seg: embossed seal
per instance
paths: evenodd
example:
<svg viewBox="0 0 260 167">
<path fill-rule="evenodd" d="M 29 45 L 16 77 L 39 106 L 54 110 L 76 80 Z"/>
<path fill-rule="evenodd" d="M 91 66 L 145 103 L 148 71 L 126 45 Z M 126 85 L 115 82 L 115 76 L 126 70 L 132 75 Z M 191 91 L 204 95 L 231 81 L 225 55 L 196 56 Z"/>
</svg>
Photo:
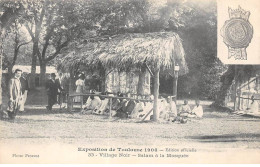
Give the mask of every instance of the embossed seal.
<svg viewBox="0 0 260 167">
<path fill-rule="evenodd" d="M 228 46 L 229 52 L 228 59 L 229 59 L 234 56 L 235 60 L 247 60 L 247 56 L 246 49 L 251 41 L 251 40 L 253 36 L 253 28 L 251 24 L 249 23 L 248 19 L 250 15 L 250 13 L 251 12 L 243 10 L 239 5 L 238 9 L 234 9 L 234 10 L 230 8 L 228 9 L 229 15 L 230 20 L 225 21 L 224 25 L 221 30 L 221 34 L 223 38 L 224 43 Z"/>
</svg>

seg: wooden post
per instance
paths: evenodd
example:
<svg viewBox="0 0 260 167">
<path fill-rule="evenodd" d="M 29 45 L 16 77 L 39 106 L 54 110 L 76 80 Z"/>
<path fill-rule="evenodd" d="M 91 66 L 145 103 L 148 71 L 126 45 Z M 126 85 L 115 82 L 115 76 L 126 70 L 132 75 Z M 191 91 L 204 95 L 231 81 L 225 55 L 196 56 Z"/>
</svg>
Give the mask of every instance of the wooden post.
<svg viewBox="0 0 260 167">
<path fill-rule="evenodd" d="M 111 119 L 112 118 L 112 114 L 111 110 L 112 106 L 112 98 L 109 98 L 109 118 Z"/>
<path fill-rule="evenodd" d="M 73 107 L 72 104 L 71 99 L 74 97 L 70 97 L 68 94 L 67 107 L 67 111 L 70 112 L 71 112 Z"/>
<path fill-rule="evenodd" d="M 234 79 L 235 83 L 234 90 L 234 111 L 236 111 L 236 100 L 237 94 L 236 96 L 237 90 L 236 91 L 237 87 L 237 65 L 235 65 L 235 75 Z"/>
<path fill-rule="evenodd" d="M 250 98 L 249 94 L 250 92 L 250 85 L 249 87 L 250 83 L 249 80 L 250 82 L 250 78 L 248 76 L 248 85 L 247 83 L 248 89 L 248 95 L 247 104 L 247 108 L 249 108 Z"/>
<path fill-rule="evenodd" d="M 67 103 L 66 108 L 68 113 L 70 111 L 69 108 L 69 97 L 67 93 L 66 95 L 66 105 Z"/>
<path fill-rule="evenodd" d="M 179 67 L 177 63 L 174 65 L 174 70 L 173 85 L 173 95 L 174 99 L 173 99 L 176 104 L 177 104 L 177 89 L 178 77 Z"/>
<path fill-rule="evenodd" d="M 175 104 L 177 101 L 177 90 L 178 76 L 178 71 L 175 71 L 173 79 L 173 93 Z"/>
<path fill-rule="evenodd" d="M 74 97 L 72 95 L 70 98 L 69 94 L 70 96 L 73 92 L 73 73 L 71 69 L 70 71 L 69 86 L 69 93 L 68 97 L 69 107 L 68 108 L 71 113 L 73 109 L 73 101 Z"/>
<path fill-rule="evenodd" d="M 154 96 L 153 111 L 153 121 L 157 121 L 157 116 L 158 118 L 157 114 L 158 108 L 158 104 L 159 88 L 159 75 L 160 69 L 159 67 L 155 70 L 154 81 Z"/>
<path fill-rule="evenodd" d="M 81 110 L 83 106 L 83 100 L 84 96 L 80 96 L 81 104 Z"/>
</svg>

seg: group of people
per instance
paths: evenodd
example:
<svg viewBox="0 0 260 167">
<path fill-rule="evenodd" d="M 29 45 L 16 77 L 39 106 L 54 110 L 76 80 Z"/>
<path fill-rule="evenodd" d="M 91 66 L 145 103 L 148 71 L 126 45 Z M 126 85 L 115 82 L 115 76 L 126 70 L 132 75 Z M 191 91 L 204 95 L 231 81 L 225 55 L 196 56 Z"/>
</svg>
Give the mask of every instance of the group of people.
<svg viewBox="0 0 260 167">
<path fill-rule="evenodd" d="M 153 97 L 152 95 L 148 97 L 144 98 L 143 96 L 139 95 L 135 99 L 131 98 L 130 92 L 124 95 L 122 93 L 118 92 L 116 96 L 107 92 L 100 94 L 103 95 L 108 95 L 106 96 L 100 96 L 94 92 L 92 92 L 92 95 L 88 97 L 87 101 L 83 106 L 81 113 L 84 114 L 97 114 L 101 115 L 108 114 L 110 110 L 112 116 L 122 118 L 141 119 L 145 118 L 149 120 L 153 119 Z M 158 106 L 158 119 L 165 121 L 173 121 L 171 122 L 180 121 L 185 121 L 185 118 L 203 118 L 203 109 L 201 105 L 199 100 L 196 100 L 196 104 L 192 110 L 189 105 L 187 100 L 184 100 L 184 105 L 183 103 L 178 110 L 176 105 L 171 96 L 170 95 L 167 99 L 163 98 L 159 99 Z M 111 105 L 109 99 L 111 99 Z"/>
<path fill-rule="evenodd" d="M 18 69 L 16 69 L 14 73 L 14 75 L 10 80 L 8 86 L 8 98 L 9 96 L 7 111 L 8 116 L 10 119 L 14 119 L 18 111 L 24 112 L 24 107 L 29 89 L 27 77 L 27 73 L 23 73 L 22 70 Z"/>
<path fill-rule="evenodd" d="M 89 96 L 86 102 L 83 106 L 83 108 L 81 112 L 83 114 L 96 114 L 100 115 L 109 114 L 109 110 L 111 110 L 111 115 L 115 117 L 126 118 L 136 118 L 140 116 L 141 115 L 145 115 L 142 112 L 144 111 L 145 107 L 152 109 L 152 104 L 147 98 L 145 103 L 140 100 L 142 96 L 137 96 L 137 100 L 133 100 L 130 96 L 130 93 L 125 94 L 125 95 L 119 92 L 118 92 L 115 97 L 113 94 L 107 92 L 103 93 L 101 93 L 101 96 L 95 94 L 95 91 L 91 91 L 93 95 Z M 110 107 L 110 102 L 112 103 Z"/>
<path fill-rule="evenodd" d="M 86 78 L 85 74 L 84 73 L 80 73 L 77 75 L 77 79 L 75 83 L 76 87 L 76 91 L 75 92 L 80 94 L 86 92 L 87 88 L 89 90 L 99 90 L 100 88 L 100 81 L 97 76 L 98 75 L 93 75 L 89 81 Z M 82 102 L 83 100 L 83 96 L 77 96 L 75 97 L 74 97 L 73 101 L 76 102 Z"/>
<path fill-rule="evenodd" d="M 98 115 L 110 114 L 115 117 L 123 118 L 142 119 L 145 117 L 147 119 L 153 119 L 153 112 L 151 112 L 153 108 L 153 95 L 147 96 L 137 95 L 135 99 L 131 97 L 130 93 L 123 94 L 119 92 L 115 96 L 111 93 L 105 92 L 100 94 L 104 96 L 96 94 L 95 90 L 91 90 L 91 94 L 87 99 L 85 103 L 81 112 L 83 114 L 100 114 Z M 189 105 L 187 100 L 184 100 L 184 104 L 179 107 L 178 111 L 175 103 L 170 96 L 166 99 L 164 98 L 160 98 L 158 104 L 158 117 L 160 120 L 171 121 L 182 120 L 182 118 L 195 118 L 193 117 L 201 118 L 203 115 L 203 109 L 200 104 L 199 100 L 196 100 L 196 104 L 192 110 Z M 22 73 L 22 70 L 16 69 L 13 76 L 9 82 L 9 99 L 7 111 L 9 118 L 14 119 L 18 111 L 24 111 L 24 105 L 26 101 L 27 95 L 29 89 L 28 82 L 26 78 L 26 73 Z M 52 73 L 49 80 L 46 81 L 46 87 L 48 99 L 48 104 L 46 107 L 47 111 L 52 111 L 52 106 L 58 102 L 58 96 L 63 90 L 60 81 L 56 78 L 56 74 Z M 76 92 L 81 92 L 84 84 L 82 75 L 76 82 Z M 78 96 L 73 100 L 77 102 L 83 101 L 83 96 Z M 109 103 L 111 98 L 111 104 Z"/>
<path fill-rule="evenodd" d="M 15 69 L 13 77 L 9 80 L 8 87 L 8 99 L 7 110 L 6 108 L 7 113 L 6 113 L 10 119 L 14 119 L 16 116 L 18 112 L 25 112 L 24 107 L 25 103 L 27 99 L 27 95 L 29 90 L 29 83 L 27 77 L 27 73 L 22 71 L 21 69 Z M 46 85 L 47 94 L 48 100 L 48 104 L 46 107 L 47 111 L 52 111 L 52 109 L 53 105 L 57 103 L 58 96 L 61 91 L 63 91 L 63 89 L 61 86 L 60 81 L 56 78 L 56 74 L 52 73 L 49 80 L 47 80 Z"/>
</svg>

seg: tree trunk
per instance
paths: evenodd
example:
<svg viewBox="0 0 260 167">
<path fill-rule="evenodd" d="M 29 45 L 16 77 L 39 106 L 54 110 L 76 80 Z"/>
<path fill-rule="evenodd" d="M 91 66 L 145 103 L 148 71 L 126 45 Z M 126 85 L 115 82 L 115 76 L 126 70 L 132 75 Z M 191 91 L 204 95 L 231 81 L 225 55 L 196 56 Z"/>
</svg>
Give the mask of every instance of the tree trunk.
<svg viewBox="0 0 260 167">
<path fill-rule="evenodd" d="M 155 70 L 154 81 L 154 96 L 153 111 L 153 121 L 157 121 L 158 117 L 157 119 L 158 115 L 157 113 L 158 111 L 158 105 L 159 89 L 159 74 L 160 70 L 159 68 Z"/>
<path fill-rule="evenodd" d="M 11 78 L 13 74 L 12 70 L 13 70 L 14 65 L 10 64 L 8 67 L 8 76 L 6 80 L 6 84 L 8 84 L 8 83 Z"/>
<path fill-rule="evenodd" d="M 213 102 L 213 106 L 217 106 L 224 107 L 225 105 L 225 98 L 229 89 L 230 89 L 230 85 L 231 86 L 235 76 L 235 67 L 234 65 L 230 65 L 228 68 L 228 69 L 223 75 L 221 78 L 222 85 L 221 86 L 220 90 L 217 95 L 217 97 L 214 103 Z"/>
<path fill-rule="evenodd" d="M 2 67 L 3 51 L 3 46 L 2 46 L 4 38 L 6 31 L 5 33 L 5 28 L 9 26 L 17 17 L 18 11 L 21 10 L 21 5 L 20 7 L 15 9 L 15 10 L 11 8 L 7 9 L 4 13 L 1 14 L 0 21 L 0 111 L 2 108 L 2 76 Z"/>
<path fill-rule="evenodd" d="M 101 92 L 105 92 L 106 90 L 106 79 L 107 75 L 106 77 L 106 70 L 105 69 L 102 65 L 98 68 L 100 69 L 100 73 L 99 74 L 101 78 Z"/>
<path fill-rule="evenodd" d="M 38 46 L 38 41 L 34 41 L 33 44 L 33 48 L 32 59 L 31 72 L 30 83 L 31 89 L 34 89 L 35 87 L 35 83 L 36 67 L 37 62 Z"/>
<path fill-rule="evenodd" d="M 40 68 L 40 86 L 45 86 L 46 76 L 45 78 L 46 74 L 46 64 L 45 63 L 41 63 Z"/>
<path fill-rule="evenodd" d="M 0 31 L 0 38 L 1 36 L 0 41 L 1 39 L 0 46 L 0 112 L 2 109 L 2 85 L 1 87 L 2 83 L 2 63 L 3 53 L 2 42 L 3 44 L 2 40 L 3 42 L 2 34 Z M 1 24 L 0 27 L 0 29 L 2 32 L 1 28 Z"/>
<path fill-rule="evenodd" d="M 73 88 L 74 81 L 73 83 L 74 79 L 74 76 L 72 71 L 70 71 L 69 84 L 69 94 L 73 93 L 74 91 L 74 86 Z"/>
<path fill-rule="evenodd" d="M 3 49 L 3 45 L 2 45 L 4 40 L 5 32 L 4 26 L 3 25 L 2 27 L 0 23 L 0 111 L 2 110 L 2 67 L 3 69 L 2 65 L 3 57 L 3 51 L 4 53 Z"/>
</svg>

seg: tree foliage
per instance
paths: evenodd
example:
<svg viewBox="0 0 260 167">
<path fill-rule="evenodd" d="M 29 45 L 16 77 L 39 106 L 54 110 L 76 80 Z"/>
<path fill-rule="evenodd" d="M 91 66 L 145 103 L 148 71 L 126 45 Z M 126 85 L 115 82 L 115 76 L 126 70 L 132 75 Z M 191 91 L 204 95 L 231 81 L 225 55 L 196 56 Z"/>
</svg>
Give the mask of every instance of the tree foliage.
<svg viewBox="0 0 260 167">
<path fill-rule="evenodd" d="M 23 8 L 23 18 L 21 22 L 27 29 L 33 42 L 32 50 L 32 61 L 34 62 L 38 59 L 44 73 L 44 66 L 55 63 L 58 60 L 57 55 L 72 41 L 79 39 L 91 40 L 91 39 L 123 33 L 139 33 L 163 31 L 173 31 L 178 33 L 183 40 L 183 44 L 186 55 L 186 59 L 190 72 L 185 76 L 180 77 L 179 84 L 179 94 L 185 94 L 188 96 L 192 95 L 197 97 L 201 96 L 210 98 L 214 98 L 216 93 L 221 87 L 220 77 L 227 68 L 217 59 L 217 34 L 216 1 L 212 0 L 208 1 L 178 0 L 157 1 L 145 0 L 67 0 L 57 0 L 53 1 L 49 0 L 24 0 L 19 2 Z M 170 82 L 167 87 L 172 87 Z"/>
<path fill-rule="evenodd" d="M 3 54 L 4 56 L 3 48 L 2 43 L 3 45 L 3 41 L 9 29 L 13 24 L 18 17 L 19 17 L 19 13 L 23 10 L 23 7 L 21 2 L 11 1 L 0 1 L 0 71 L 3 69 L 2 64 Z M 0 73 L 0 110 L 2 106 L 2 72 L 1 72 Z"/>
<path fill-rule="evenodd" d="M 6 36 L 3 41 L 3 48 L 4 56 L 3 65 L 3 69 L 10 68 L 7 70 L 12 71 L 13 66 L 18 63 L 21 64 L 25 65 L 30 63 L 30 57 L 31 51 L 30 47 L 31 41 L 26 35 L 26 32 L 23 30 L 21 25 L 17 22 L 16 22 L 14 26 L 10 28 L 10 30 L 8 34 Z"/>
</svg>

